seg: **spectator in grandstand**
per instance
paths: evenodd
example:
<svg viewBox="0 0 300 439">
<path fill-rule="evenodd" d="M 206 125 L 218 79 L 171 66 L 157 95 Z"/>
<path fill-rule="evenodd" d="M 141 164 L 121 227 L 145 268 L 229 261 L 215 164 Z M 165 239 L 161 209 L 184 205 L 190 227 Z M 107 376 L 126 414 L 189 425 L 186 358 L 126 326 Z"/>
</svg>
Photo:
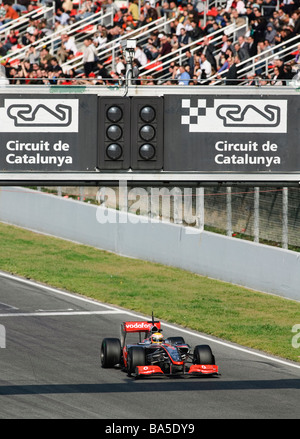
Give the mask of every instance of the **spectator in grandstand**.
<svg viewBox="0 0 300 439">
<path fill-rule="evenodd" d="M 147 57 L 141 45 L 139 44 L 137 44 L 135 50 L 135 58 L 141 66 L 147 65 L 148 61 Z"/>
<path fill-rule="evenodd" d="M 173 70 L 172 77 L 171 79 L 173 83 L 174 81 L 178 83 L 179 78 L 181 74 L 179 67 L 179 65 L 178 64 L 174 62 L 173 65 Z"/>
<path fill-rule="evenodd" d="M 68 11 L 64 11 L 60 9 L 57 9 L 55 16 L 55 20 L 57 21 L 64 27 L 68 25 L 69 25 L 70 21 L 70 14 Z M 77 19 L 77 16 L 76 17 Z"/>
<path fill-rule="evenodd" d="M 179 37 L 178 38 L 178 44 L 180 48 L 182 48 L 187 45 L 189 41 L 189 37 L 187 32 L 185 28 L 181 28 Z"/>
<path fill-rule="evenodd" d="M 87 36 L 84 40 L 83 58 L 84 70 L 85 76 L 88 77 L 91 72 L 93 72 L 96 66 L 97 56 L 96 49 L 93 43 L 93 41 L 91 37 Z"/>
<path fill-rule="evenodd" d="M 185 51 L 185 55 L 187 58 L 186 65 L 188 65 L 189 66 L 189 70 L 193 76 L 194 71 L 195 63 L 194 57 L 189 49 Z"/>
<path fill-rule="evenodd" d="M 178 77 L 179 85 L 185 85 L 183 86 L 189 85 L 189 82 L 191 78 L 189 73 L 188 73 L 183 65 L 179 66 L 179 73 L 180 73 Z"/>
<path fill-rule="evenodd" d="M 25 32 L 21 37 L 21 43 L 23 46 L 27 46 L 34 43 L 36 41 L 36 37 L 35 36 L 30 34 L 29 32 Z"/>
<path fill-rule="evenodd" d="M 294 30 L 296 34 L 299 34 L 300 32 L 300 9 L 299 9 L 293 13 L 292 17 L 294 21 Z"/>
<path fill-rule="evenodd" d="M 122 10 L 120 8 L 116 13 L 113 19 L 113 22 L 115 26 L 118 26 L 122 28 L 124 24 L 124 14 Z"/>
<path fill-rule="evenodd" d="M 124 58 L 123 57 L 119 57 L 117 56 L 115 60 L 116 64 L 115 70 L 118 75 L 124 75 L 126 71 L 126 62 Z"/>
<path fill-rule="evenodd" d="M 133 20 L 132 16 L 128 13 L 124 13 L 123 16 L 123 29 L 124 29 L 129 32 L 135 29 L 135 22 Z"/>
<path fill-rule="evenodd" d="M 66 32 L 61 35 L 61 46 L 58 50 L 57 55 L 61 63 L 63 63 L 68 59 L 73 58 L 76 54 L 78 52 L 74 37 L 73 36 L 69 36 Z"/>
<path fill-rule="evenodd" d="M 192 18 L 192 14 L 190 17 L 187 10 L 183 10 L 179 18 L 180 23 L 183 25 L 183 29 L 184 28 L 188 31 L 192 30 L 191 24 Z"/>
<path fill-rule="evenodd" d="M 244 16 L 240 15 L 237 9 L 236 8 L 232 8 L 231 12 L 230 17 L 231 22 L 235 24 L 236 28 L 237 26 L 238 28 L 243 26 L 246 25 L 246 19 Z M 243 28 L 238 30 L 239 31 L 235 31 L 237 36 L 244 35 L 246 30 L 244 26 Z"/>
<path fill-rule="evenodd" d="M 212 71 L 213 72 L 211 63 L 209 62 L 205 54 L 203 53 L 201 53 L 200 58 L 200 71 L 202 72 L 199 72 L 198 79 L 204 80 L 208 78 L 212 75 Z"/>
<path fill-rule="evenodd" d="M 170 19 L 176 17 L 178 14 L 178 9 L 177 5 L 175 1 L 170 1 L 169 4 L 169 11 L 170 9 L 169 14 L 170 14 L 168 18 Z"/>
<path fill-rule="evenodd" d="M 92 0 L 86 0 L 81 4 L 80 9 L 75 17 L 76 22 L 77 21 L 80 21 L 84 19 L 92 16 L 95 12 L 97 8 L 97 7 Z"/>
<path fill-rule="evenodd" d="M 262 4 L 262 9 L 263 15 L 268 21 L 271 19 L 272 19 L 274 11 L 276 10 L 277 2 L 276 0 L 264 0 Z"/>
<path fill-rule="evenodd" d="M 170 54 L 172 50 L 172 47 L 165 34 L 162 33 L 158 35 L 158 39 L 159 38 L 161 43 L 160 47 L 158 51 L 158 56 L 154 59 L 157 59 L 166 55 Z"/>
<path fill-rule="evenodd" d="M 265 86 L 270 85 L 270 79 L 268 75 L 260 75 L 262 76 L 258 76 L 257 79 L 258 79 L 257 84 L 259 86 Z"/>
<path fill-rule="evenodd" d="M 138 21 L 140 17 L 139 10 L 139 0 L 129 0 L 129 6 L 128 11 L 132 17 L 133 21 Z"/>
<path fill-rule="evenodd" d="M 49 26 L 46 19 L 42 19 L 38 24 L 37 26 L 38 36 L 40 38 L 47 36 L 47 37 L 53 34 L 53 30 L 52 27 Z"/>
<path fill-rule="evenodd" d="M 146 54 L 148 60 L 151 61 L 155 60 L 158 57 L 159 53 L 159 45 L 157 46 L 153 38 L 148 38 L 148 41 L 146 45 L 143 49 L 145 54 Z"/>
<path fill-rule="evenodd" d="M 109 83 L 109 79 L 110 81 L 112 78 L 110 74 L 104 64 L 99 61 L 96 63 L 96 67 L 95 72 L 97 76 L 98 79 L 102 79 L 106 82 L 104 83 Z"/>
<path fill-rule="evenodd" d="M 19 77 L 18 69 L 14 67 L 9 67 L 7 70 L 7 71 L 6 75 L 9 80 L 9 84 L 14 85 L 18 85 L 18 75 Z"/>
<path fill-rule="evenodd" d="M 283 84 L 283 78 L 278 67 L 276 66 L 274 66 L 274 74 L 270 83 L 271 85 L 282 86 Z"/>
<path fill-rule="evenodd" d="M 193 75 L 193 76 L 189 82 L 189 86 L 192 86 L 199 85 L 199 80 L 198 82 L 197 76 Z"/>
<path fill-rule="evenodd" d="M 153 7 L 151 5 L 149 1 L 146 1 L 144 5 L 144 10 L 143 10 L 146 23 L 150 23 L 158 19 L 158 11 Z"/>
<path fill-rule="evenodd" d="M 238 57 L 230 57 L 229 60 L 229 69 L 225 75 L 225 85 L 232 86 L 237 85 L 238 83 L 237 79 L 238 77 L 238 69 L 237 64 L 238 66 L 239 61 Z"/>
<path fill-rule="evenodd" d="M 73 5 L 73 1 L 71 0 L 64 0 L 61 6 L 61 9 L 66 12 L 71 13 L 71 11 L 72 11 L 74 7 Z"/>
<path fill-rule="evenodd" d="M 116 26 L 109 28 L 107 28 L 107 36 L 108 42 L 110 42 L 118 38 L 124 34 L 124 28 L 123 30 L 120 26 L 116 25 Z"/>
<path fill-rule="evenodd" d="M 253 32 L 253 37 L 256 42 L 260 41 L 264 39 L 264 35 L 267 28 L 267 20 L 263 16 L 259 7 L 254 6 L 253 9 L 255 17 L 255 19 L 254 20 L 250 22 L 250 27 L 252 34 Z"/>
<path fill-rule="evenodd" d="M 191 28 L 192 28 L 189 32 L 188 30 L 188 34 L 192 42 L 196 41 L 203 37 L 204 35 L 204 33 L 201 27 L 199 27 L 196 21 L 191 21 Z"/>
<path fill-rule="evenodd" d="M 274 46 L 276 42 L 276 38 L 277 32 L 275 28 L 274 29 L 274 24 L 271 22 L 270 21 L 267 25 L 267 28 L 264 35 L 264 40 L 267 40 L 271 46 Z"/>
<path fill-rule="evenodd" d="M 40 54 L 40 52 L 35 46 L 31 45 L 28 49 L 25 54 L 25 59 L 29 61 L 30 65 L 32 65 L 39 62 Z"/>
<path fill-rule="evenodd" d="M 290 64 L 286 63 L 284 66 L 285 85 L 286 85 L 293 79 L 294 73 L 292 70 L 292 66 Z"/>
<path fill-rule="evenodd" d="M 18 0 L 13 4 L 12 5 L 13 9 L 19 13 L 23 13 L 27 12 L 28 8 L 28 7 L 30 4 L 30 0 Z"/>
<path fill-rule="evenodd" d="M 115 2 L 114 0 L 106 0 L 106 1 L 103 5 L 104 11 L 104 15 L 109 14 L 111 13 L 113 16 L 114 17 L 117 12 L 120 8 L 119 7 Z M 112 25 L 110 16 L 109 15 L 103 19 L 102 20 L 102 24 L 106 27 L 111 27 Z"/>
<path fill-rule="evenodd" d="M 107 43 L 108 39 L 107 38 L 107 31 L 104 27 L 100 25 L 100 30 L 94 34 L 94 40 L 93 40 L 95 47 L 99 48 Z"/>
<path fill-rule="evenodd" d="M 278 8 L 280 9 L 274 11 L 273 14 L 273 22 L 276 29 L 280 29 L 283 25 L 287 24 L 289 18 L 287 14 L 286 15 L 282 8 Z"/>
<path fill-rule="evenodd" d="M 6 55 L 7 54 L 7 50 L 6 50 L 2 41 L 0 41 L 0 57 L 2 57 Z"/>
<path fill-rule="evenodd" d="M 247 17 L 248 21 L 248 23 L 251 23 L 254 19 L 255 21 L 255 15 L 253 11 L 252 4 L 250 1 L 248 4 L 247 2 L 246 8 L 246 12 L 245 16 Z"/>
<path fill-rule="evenodd" d="M 161 7 L 160 9 L 160 13 L 161 17 L 166 17 L 167 21 L 168 20 L 172 18 L 172 11 L 170 9 L 170 5 L 168 1 L 162 1 Z"/>
<path fill-rule="evenodd" d="M 250 35 L 247 37 L 248 49 L 250 58 L 251 58 L 257 54 L 257 43 L 254 39 L 252 35 Z"/>
<path fill-rule="evenodd" d="M 50 71 L 56 74 L 57 73 L 61 71 L 62 71 L 62 67 L 60 66 L 56 57 L 53 57 L 50 59 L 49 70 Z M 34 66 L 33 67 L 34 69 Z"/>
<path fill-rule="evenodd" d="M 15 19 L 19 18 L 19 13 L 12 7 L 10 3 L 5 3 L 4 2 L 3 7 L 5 13 L 1 18 L 0 26 L 1 24 L 1 26 L 10 22 Z"/>
<path fill-rule="evenodd" d="M 299 44 L 296 52 L 293 59 L 289 62 L 290 67 L 291 66 L 293 74 L 297 73 L 299 71 L 300 73 L 300 44 Z"/>
<path fill-rule="evenodd" d="M 245 36 L 239 36 L 238 39 L 238 43 L 240 47 L 241 53 L 243 60 L 247 59 L 250 57 L 249 48 L 249 44 L 246 40 Z M 238 57 L 242 60 L 240 56 Z"/>
<path fill-rule="evenodd" d="M 268 52 L 265 43 L 265 41 L 259 41 L 257 47 L 257 56 L 255 59 L 255 63 L 259 62 L 260 63 L 255 66 L 255 71 L 256 75 L 262 75 L 267 66 L 266 64 L 267 60 L 267 58 L 270 54 L 270 52 Z"/>
<path fill-rule="evenodd" d="M 170 43 L 172 47 L 172 52 L 177 51 L 175 50 L 179 49 L 179 45 L 178 38 L 176 34 L 172 34 L 171 38 L 170 39 Z"/>
<path fill-rule="evenodd" d="M 4 8 L 2 2 L 0 5 L 0 24 L 2 24 L 2 22 L 4 18 L 4 17 L 6 14 L 6 12 Z"/>
<path fill-rule="evenodd" d="M 293 11 L 295 8 L 295 4 L 294 0 L 283 0 L 282 2 L 282 6 L 284 11 L 287 15 L 291 15 Z"/>
<path fill-rule="evenodd" d="M 233 49 L 233 47 L 228 35 L 225 32 L 222 36 L 222 42 L 221 44 L 219 53 L 215 57 L 218 69 L 220 67 L 220 63 L 219 63 L 221 55 L 226 53 L 228 49 Z"/>
<path fill-rule="evenodd" d="M 230 65 L 229 64 L 229 55 L 225 53 L 226 54 L 222 54 L 220 60 L 220 66 L 218 70 L 217 69 L 217 74 L 219 79 L 221 78 L 220 74 L 228 69 L 229 69 Z"/>
<path fill-rule="evenodd" d="M 204 54 L 214 69 L 217 70 L 217 63 L 216 59 L 214 55 L 215 47 L 213 43 L 212 44 L 210 40 L 207 36 L 203 36 L 203 41 L 200 47 L 200 52 Z"/>
<path fill-rule="evenodd" d="M 25 31 L 31 35 L 37 35 L 38 33 L 38 29 L 37 24 L 38 26 L 38 21 L 32 18 L 29 18 L 28 23 L 28 25 Z"/>
<path fill-rule="evenodd" d="M 52 57 L 52 55 L 51 55 L 48 47 L 46 46 L 44 46 L 40 51 L 40 64 L 43 66 L 47 66 L 50 61 Z"/>
<path fill-rule="evenodd" d="M 61 21 L 55 20 L 54 23 L 54 27 L 53 31 L 58 35 L 60 33 L 64 32 L 65 26 L 64 26 L 59 22 Z"/>
<path fill-rule="evenodd" d="M 11 29 L 8 34 L 6 38 L 4 43 L 4 47 L 6 51 L 7 52 L 11 50 L 12 48 L 18 44 L 18 38 L 15 30 L 13 29 Z"/>
<path fill-rule="evenodd" d="M 246 61 L 249 57 L 249 53 L 246 49 L 241 47 L 238 41 L 234 45 L 235 52 L 239 58 L 240 60 L 240 62 Z"/>
<path fill-rule="evenodd" d="M 190 3 L 188 3 L 187 6 L 187 10 L 188 16 L 190 20 L 196 22 L 198 26 L 199 24 L 200 18 L 198 10 L 194 7 L 194 4 Z"/>
<path fill-rule="evenodd" d="M 132 84 L 135 85 L 141 85 L 141 82 L 139 78 L 139 72 L 140 64 L 137 59 L 134 59 L 132 63 Z"/>
</svg>

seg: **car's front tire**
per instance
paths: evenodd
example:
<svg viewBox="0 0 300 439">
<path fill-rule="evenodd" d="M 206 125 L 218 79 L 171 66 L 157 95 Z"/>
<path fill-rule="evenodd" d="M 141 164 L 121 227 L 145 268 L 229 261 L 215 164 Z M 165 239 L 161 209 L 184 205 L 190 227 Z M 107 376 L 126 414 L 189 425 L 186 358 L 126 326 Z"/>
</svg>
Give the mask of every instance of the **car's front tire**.
<svg viewBox="0 0 300 439">
<path fill-rule="evenodd" d="M 121 358 L 121 344 L 119 339 L 115 338 L 106 338 L 102 340 L 100 355 L 101 365 L 103 368 L 107 368 L 117 366 L 115 365 L 120 364 Z"/>
<path fill-rule="evenodd" d="M 142 366 L 146 365 L 146 357 L 144 348 L 136 346 L 135 346 L 128 349 L 127 364 L 127 372 L 128 376 L 130 376 L 134 373 L 137 366 Z"/>
<path fill-rule="evenodd" d="M 209 345 L 196 345 L 194 349 L 194 353 L 193 360 L 194 364 L 213 365 L 215 365 L 215 359 L 213 354 Z"/>
</svg>

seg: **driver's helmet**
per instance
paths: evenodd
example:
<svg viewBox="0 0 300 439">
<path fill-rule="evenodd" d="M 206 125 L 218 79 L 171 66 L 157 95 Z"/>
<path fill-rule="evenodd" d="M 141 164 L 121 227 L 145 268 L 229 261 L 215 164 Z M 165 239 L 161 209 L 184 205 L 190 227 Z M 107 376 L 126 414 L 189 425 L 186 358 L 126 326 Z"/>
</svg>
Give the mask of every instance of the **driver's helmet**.
<svg viewBox="0 0 300 439">
<path fill-rule="evenodd" d="M 164 339 L 162 334 L 158 332 L 154 332 L 156 333 L 152 334 L 150 338 L 152 344 L 153 343 L 163 343 Z"/>
</svg>

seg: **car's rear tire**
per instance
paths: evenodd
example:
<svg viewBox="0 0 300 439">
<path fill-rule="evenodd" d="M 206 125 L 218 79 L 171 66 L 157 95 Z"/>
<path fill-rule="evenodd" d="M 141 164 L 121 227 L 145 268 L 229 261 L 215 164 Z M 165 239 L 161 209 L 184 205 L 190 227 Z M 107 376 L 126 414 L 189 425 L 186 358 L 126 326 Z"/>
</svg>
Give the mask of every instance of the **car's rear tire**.
<svg viewBox="0 0 300 439">
<path fill-rule="evenodd" d="M 170 345 L 181 344 L 186 344 L 184 338 L 180 336 L 176 336 L 172 337 L 168 337 L 165 341 L 167 343 L 172 344 Z"/>
<path fill-rule="evenodd" d="M 104 369 L 105 368 L 113 367 L 120 363 L 121 359 L 121 344 L 119 339 L 115 338 L 105 338 L 102 342 L 100 356 L 101 361 L 101 365 Z"/>
<path fill-rule="evenodd" d="M 146 364 L 146 357 L 144 348 L 136 346 L 128 348 L 127 365 L 127 372 L 128 376 L 130 376 L 134 373 L 137 366 L 145 366 Z"/>
<path fill-rule="evenodd" d="M 210 346 L 206 345 L 197 345 L 194 349 L 194 353 L 193 360 L 194 364 L 213 365 L 215 364 L 215 358 L 211 350 Z"/>
</svg>

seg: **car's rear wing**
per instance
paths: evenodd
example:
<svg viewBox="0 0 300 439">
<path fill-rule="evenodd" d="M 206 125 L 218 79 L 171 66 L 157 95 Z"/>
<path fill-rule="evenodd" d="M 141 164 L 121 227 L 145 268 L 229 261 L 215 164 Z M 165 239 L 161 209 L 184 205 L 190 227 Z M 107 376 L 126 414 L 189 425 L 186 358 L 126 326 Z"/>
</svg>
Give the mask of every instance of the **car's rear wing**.
<svg viewBox="0 0 300 439">
<path fill-rule="evenodd" d="M 125 333 L 137 333 L 144 332 L 146 333 L 154 331 L 160 331 L 161 327 L 161 323 L 158 321 L 129 321 L 127 322 L 123 322 L 121 326 L 121 331 Z"/>
</svg>

